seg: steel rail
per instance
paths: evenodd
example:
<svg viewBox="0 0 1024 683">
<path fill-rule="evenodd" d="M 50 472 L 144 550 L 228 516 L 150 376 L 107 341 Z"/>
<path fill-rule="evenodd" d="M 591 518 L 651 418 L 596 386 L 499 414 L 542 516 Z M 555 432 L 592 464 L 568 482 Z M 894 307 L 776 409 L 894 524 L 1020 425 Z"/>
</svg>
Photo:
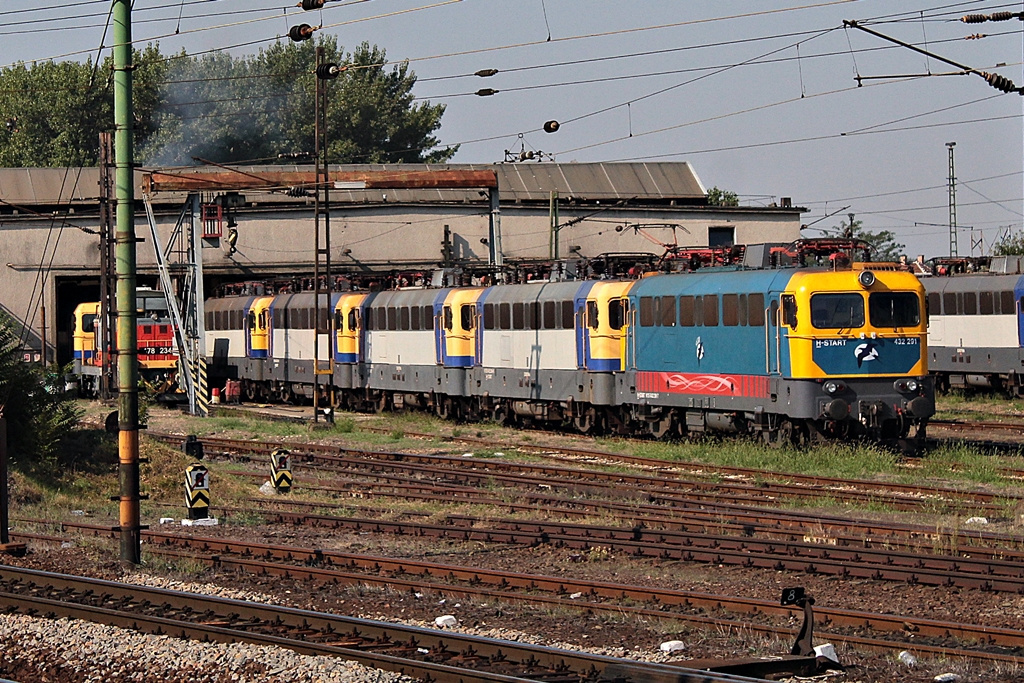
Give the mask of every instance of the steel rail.
<svg viewBox="0 0 1024 683">
<path fill-rule="evenodd" d="M 329 584 L 355 584 L 381 586 L 413 592 L 430 591 L 474 599 L 525 602 L 553 609 L 569 609 L 628 613 L 640 618 L 673 619 L 711 628 L 795 636 L 795 629 L 748 621 L 740 621 L 669 611 L 674 608 L 766 615 L 788 619 L 798 615 L 798 610 L 762 600 L 667 589 L 530 574 L 288 546 L 242 542 L 218 538 L 182 536 L 160 532 L 147 532 L 148 551 L 156 554 L 199 561 L 211 567 L 238 570 L 262 576 L 277 576 Z M 833 608 L 815 607 L 818 626 L 873 630 L 892 634 L 912 632 L 914 638 L 974 640 L 985 646 L 1024 649 L 1024 634 L 1021 630 Z M 820 638 L 853 646 L 884 651 L 913 650 L 922 654 L 1024 664 L 1024 657 L 917 642 L 898 641 L 819 631 Z M 112 535 L 111 529 L 95 525 L 67 525 L 97 535 Z M 654 609 L 597 601 L 631 600 L 658 606 Z M 552 594 L 555 598 L 507 592 L 513 589 Z M 479 584 L 499 587 L 500 591 L 478 588 Z M 169 547 L 183 548 L 189 552 L 163 549 Z M 437 581 L 461 581 L 468 586 Z M 424 580 L 411 580 L 406 576 L 422 576 Z M 196 555 L 195 549 L 213 555 Z M 22 537 L 43 540 L 40 535 Z"/>
<path fill-rule="evenodd" d="M 631 680 L 669 683 L 753 682 L 757 679 L 663 664 L 655 664 L 442 631 L 298 609 L 27 569 L 0 566 L 0 603 L 9 611 L 71 616 L 152 633 L 223 642 L 267 642 L 307 654 L 334 654 L 372 666 L 439 681 L 501 681 L 509 683 L 532 681 L 597 681 L 606 670 Z M 521 670 L 526 678 L 503 671 L 482 676 L 481 668 L 488 661 L 505 669 Z M 253 631 L 260 627 L 293 632 L 302 638 L 283 637 Z M 407 657 L 367 652 L 371 642 L 390 651 L 406 651 Z M 140 613 L 143 607 L 174 614 L 176 618 Z M 115 603 L 117 610 L 94 604 L 98 602 Z M 43 590 L 59 597 L 38 596 Z M 84 602 L 74 602 L 77 593 Z M 445 662 L 428 661 L 428 656 Z M 420 673 L 409 672 L 423 666 Z"/>
</svg>

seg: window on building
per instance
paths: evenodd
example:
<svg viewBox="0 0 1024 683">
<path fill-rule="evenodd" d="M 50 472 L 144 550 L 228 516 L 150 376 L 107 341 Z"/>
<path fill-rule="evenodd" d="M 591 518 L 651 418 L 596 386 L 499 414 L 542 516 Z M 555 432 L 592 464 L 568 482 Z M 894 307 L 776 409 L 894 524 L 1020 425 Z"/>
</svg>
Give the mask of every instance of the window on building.
<svg viewBox="0 0 1024 683">
<path fill-rule="evenodd" d="M 712 247 L 732 247 L 735 243 L 735 228 L 732 226 L 713 226 L 708 228 L 708 245 Z"/>
</svg>

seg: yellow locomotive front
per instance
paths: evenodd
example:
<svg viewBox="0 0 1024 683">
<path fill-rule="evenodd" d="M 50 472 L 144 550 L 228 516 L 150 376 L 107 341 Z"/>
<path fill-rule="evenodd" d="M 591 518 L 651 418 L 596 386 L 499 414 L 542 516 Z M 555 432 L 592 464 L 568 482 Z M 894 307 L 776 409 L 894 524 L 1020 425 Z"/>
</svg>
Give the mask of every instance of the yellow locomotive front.
<svg viewBox="0 0 1024 683">
<path fill-rule="evenodd" d="M 796 271 L 779 298 L 778 354 L 780 374 L 792 385 L 786 388 L 792 399 L 804 403 L 795 412 L 816 416 L 811 425 L 828 436 L 843 436 L 852 429 L 882 439 L 903 439 L 915 426 L 923 436 L 923 426 L 934 411 L 934 398 L 926 360 L 927 327 L 923 288 L 915 276 L 893 264 L 860 263 L 844 269 Z"/>
</svg>

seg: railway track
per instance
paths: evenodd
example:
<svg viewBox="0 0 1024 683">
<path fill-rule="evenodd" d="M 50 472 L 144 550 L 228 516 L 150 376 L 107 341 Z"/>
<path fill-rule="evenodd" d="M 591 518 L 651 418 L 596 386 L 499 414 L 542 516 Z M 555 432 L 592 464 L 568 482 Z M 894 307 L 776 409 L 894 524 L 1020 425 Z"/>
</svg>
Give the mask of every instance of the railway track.
<svg viewBox="0 0 1024 683">
<path fill-rule="evenodd" d="M 573 610 L 631 615 L 638 618 L 673 619 L 702 628 L 711 628 L 730 633 L 758 633 L 796 637 L 796 630 L 779 624 L 793 621 L 799 610 L 763 600 L 520 573 L 280 545 L 246 543 L 220 538 L 196 537 L 157 532 L 145 532 L 149 552 L 171 558 L 186 558 L 213 568 L 237 571 L 265 577 L 282 577 L 301 582 L 380 586 L 406 592 L 437 592 L 466 599 L 524 603 L 552 610 Z M 1024 631 L 860 611 L 818 607 L 815 611 L 818 626 L 831 629 L 818 637 L 859 648 L 894 653 L 908 648 L 922 655 L 953 657 L 1010 664 L 1024 664 Z M 67 530 L 115 538 L 110 527 L 82 524 L 64 524 Z M 60 542 L 64 537 L 18 533 L 25 540 Z M 717 612 L 746 616 L 745 620 L 712 616 Z"/>
<path fill-rule="evenodd" d="M 440 682 L 485 683 L 586 683 L 602 681 L 646 681 L 652 683 L 752 683 L 758 679 L 667 664 L 648 663 L 435 630 L 283 607 L 26 569 L 0 566 L 0 605 L 6 612 L 82 619 L 160 635 L 215 642 L 244 642 L 284 647 L 303 654 L 343 657 L 376 668 L 395 671 L 420 679 Z"/>
</svg>

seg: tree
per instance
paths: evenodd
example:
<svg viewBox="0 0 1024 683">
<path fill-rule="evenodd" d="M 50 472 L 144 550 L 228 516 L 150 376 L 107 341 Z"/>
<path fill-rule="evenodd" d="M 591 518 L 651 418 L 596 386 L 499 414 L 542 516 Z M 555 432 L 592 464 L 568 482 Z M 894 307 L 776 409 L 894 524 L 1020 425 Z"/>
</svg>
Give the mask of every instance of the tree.
<svg viewBox="0 0 1024 683">
<path fill-rule="evenodd" d="M 196 157 L 222 163 L 277 160 L 279 154 L 314 151 L 315 44 L 311 42 L 278 42 L 253 56 L 235 58 L 223 52 L 194 57 L 181 54 L 172 60 L 162 92 L 157 131 L 143 146 L 139 154 L 149 165 L 191 165 Z M 328 159 L 332 163 L 444 162 L 453 156 L 457 148 L 435 149 L 440 142 L 433 134 L 440 126 L 445 106 L 414 102 L 412 91 L 416 78 L 405 63 L 386 70 L 386 52 L 365 42 L 349 54 L 342 51 L 333 37 L 323 37 L 318 44 L 324 48 L 326 61 L 340 64 L 344 69 L 338 78 L 328 82 Z"/>
<path fill-rule="evenodd" d="M 706 196 L 706 202 L 708 206 L 734 207 L 739 205 L 738 195 L 734 192 L 720 189 L 716 186 L 708 190 Z"/>
<path fill-rule="evenodd" d="M 1024 232 L 1019 232 L 1012 235 L 1008 233 L 1003 236 L 1000 240 L 993 245 L 992 250 L 993 255 L 997 256 L 1012 255 L 1024 255 Z"/>
<path fill-rule="evenodd" d="M 841 221 L 839 226 L 833 227 L 833 231 L 842 237 L 863 240 L 871 245 L 873 260 L 879 262 L 898 262 L 905 249 L 905 245 L 895 241 L 896 237 L 892 231 L 871 232 L 863 229 L 862 221 L 854 220 L 851 227 L 848 223 Z"/>
<path fill-rule="evenodd" d="M 8 426 L 8 443 L 12 462 L 30 465 L 48 464 L 55 461 L 60 443 L 79 420 L 81 413 L 63 390 L 63 373 L 55 371 L 45 372 L 39 365 L 26 363 L 21 359 L 20 341 L 9 318 L 0 313 L 0 400 Z"/>
<path fill-rule="evenodd" d="M 0 69 L 0 167 L 20 167 L 95 165 L 98 161 L 100 131 L 113 131 L 113 88 L 108 76 L 112 71 L 112 60 L 107 57 L 97 70 L 91 60 L 84 62 L 56 62 L 20 63 Z M 142 51 L 135 50 L 134 61 L 138 66 L 133 87 L 135 106 L 135 139 L 137 144 L 152 133 L 156 86 L 166 68 L 157 47 L 150 46 Z"/>
</svg>

